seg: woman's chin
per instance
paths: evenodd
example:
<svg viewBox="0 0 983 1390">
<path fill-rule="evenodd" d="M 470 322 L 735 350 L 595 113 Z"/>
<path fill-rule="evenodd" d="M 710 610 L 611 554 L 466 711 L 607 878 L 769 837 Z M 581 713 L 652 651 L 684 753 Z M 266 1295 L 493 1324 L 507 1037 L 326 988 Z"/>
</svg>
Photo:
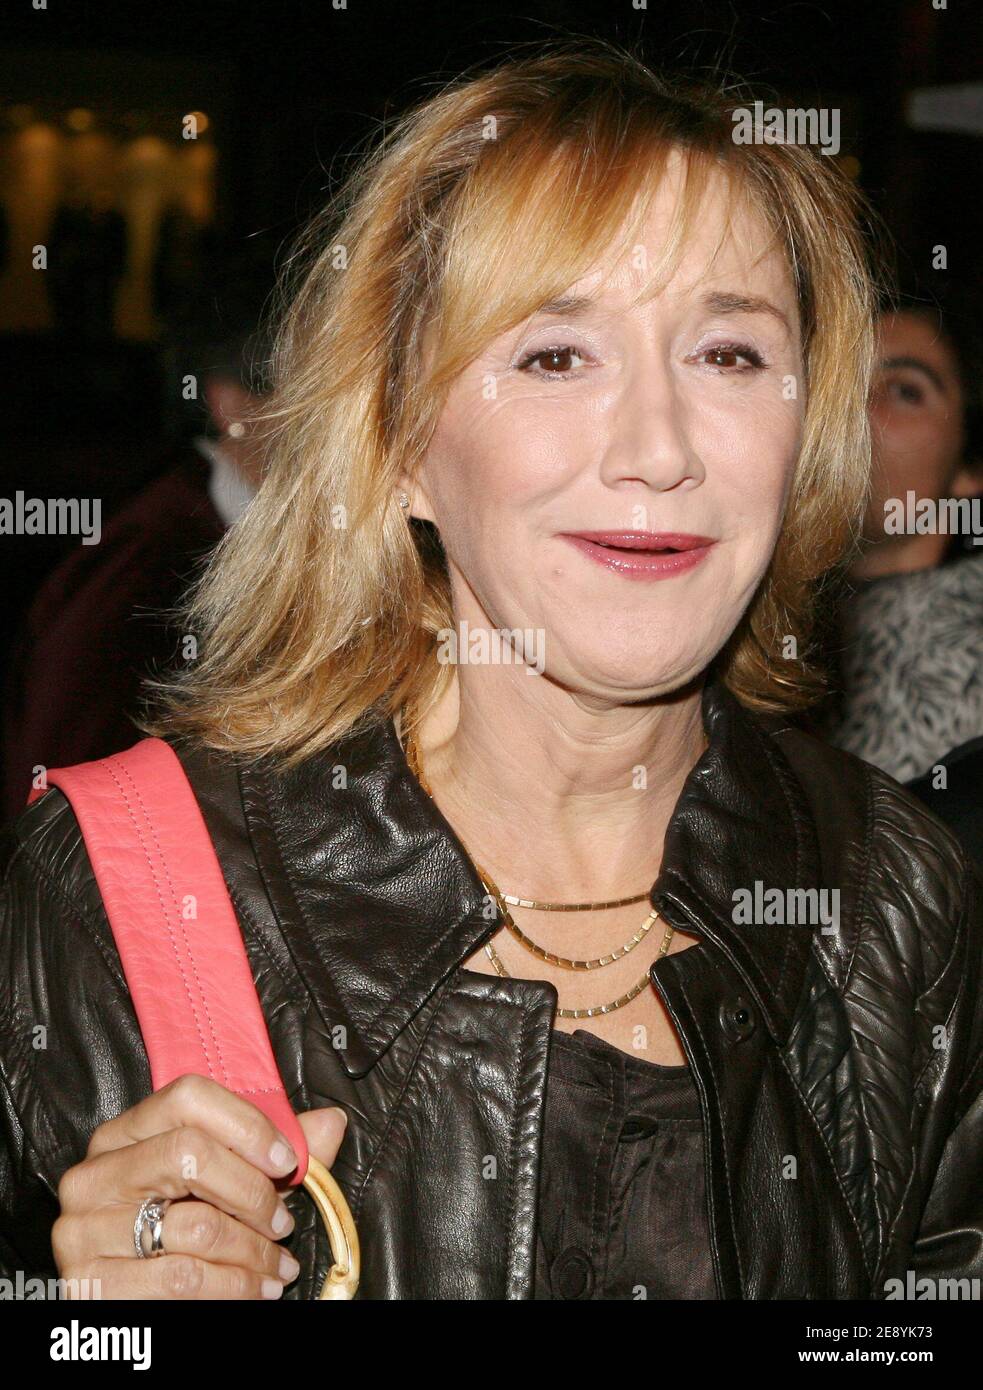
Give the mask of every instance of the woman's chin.
<svg viewBox="0 0 983 1390">
<path fill-rule="evenodd" d="M 636 703 L 675 693 L 697 678 L 709 665 L 711 654 L 689 652 L 669 654 L 663 659 L 653 662 L 651 648 L 635 655 L 620 653 L 615 657 L 610 653 L 579 653 L 571 663 L 571 675 L 567 679 L 557 672 L 554 676 L 558 683 L 583 693 L 624 703 Z"/>
</svg>

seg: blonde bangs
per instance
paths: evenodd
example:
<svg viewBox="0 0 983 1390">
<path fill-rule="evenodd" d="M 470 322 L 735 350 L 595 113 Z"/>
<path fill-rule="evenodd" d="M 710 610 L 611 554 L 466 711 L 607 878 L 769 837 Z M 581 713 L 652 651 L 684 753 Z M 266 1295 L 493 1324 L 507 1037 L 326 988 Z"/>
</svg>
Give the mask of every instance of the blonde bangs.
<svg viewBox="0 0 983 1390">
<path fill-rule="evenodd" d="M 435 320 L 435 359 L 428 383 L 435 391 L 446 388 L 486 344 L 530 317 L 543 303 L 564 293 L 602 260 L 610 257 L 612 266 L 638 248 L 640 231 L 663 182 L 671 156 L 679 151 L 648 117 L 625 130 L 623 123 L 601 128 L 585 149 L 559 133 L 554 147 L 539 129 L 530 139 L 521 132 L 501 150 L 494 148 L 476 169 L 458 204 L 450 209 L 451 228 Z M 683 181 L 664 248 L 635 299 L 641 303 L 657 294 L 673 274 L 690 231 L 702 207 L 713 162 L 702 150 L 683 151 Z"/>
</svg>

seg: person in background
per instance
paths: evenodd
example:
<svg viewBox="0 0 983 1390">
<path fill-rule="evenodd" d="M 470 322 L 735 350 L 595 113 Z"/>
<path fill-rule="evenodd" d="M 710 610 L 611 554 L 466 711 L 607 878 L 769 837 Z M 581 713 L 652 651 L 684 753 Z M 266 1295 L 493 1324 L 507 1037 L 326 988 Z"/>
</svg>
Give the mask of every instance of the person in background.
<svg viewBox="0 0 983 1390">
<path fill-rule="evenodd" d="M 265 388 L 266 339 L 253 320 L 227 328 L 219 340 L 205 336 L 187 346 L 188 360 L 201 362 L 201 389 L 207 414 L 206 429 L 183 439 L 162 455 L 163 470 L 105 524 L 99 545 L 76 547 L 42 584 L 16 636 L 4 692 L 0 812 L 7 821 L 25 806 L 36 768 L 63 766 L 98 758 L 130 746 L 139 735 L 131 716 L 140 712 L 142 679 L 171 662 L 185 635 L 174 630 L 168 615 L 227 528 L 239 517 L 260 483 L 260 465 L 249 416 Z"/>
<path fill-rule="evenodd" d="M 885 529 L 886 505 L 893 499 L 977 498 L 983 511 L 983 355 L 968 310 L 960 314 L 911 299 L 900 308 L 885 309 L 878 321 L 878 358 L 870 404 L 873 453 L 872 483 L 858 558 L 853 563 L 834 625 L 832 664 L 837 668 L 835 696 L 811 726 L 835 744 L 873 763 L 901 781 L 956 833 L 970 856 L 983 868 L 983 541 L 969 529 L 953 536 L 937 529 L 913 534 Z"/>
<path fill-rule="evenodd" d="M 825 715 L 824 731 L 833 743 L 873 763 L 903 783 L 926 774 L 954 749 L 983 734 L 983 537 L 971 533 L 893 534 L 885 523 L 890 499 L 971 499 L 983 490 L 980 351 L 961 318 L 923 302 L 881 314 L 878 326 L 878 362 L 870 404 L 873 454 L 872 483 L 859 555 L 852 566 L 836 624 L 837 697 Z"/>
</svg>

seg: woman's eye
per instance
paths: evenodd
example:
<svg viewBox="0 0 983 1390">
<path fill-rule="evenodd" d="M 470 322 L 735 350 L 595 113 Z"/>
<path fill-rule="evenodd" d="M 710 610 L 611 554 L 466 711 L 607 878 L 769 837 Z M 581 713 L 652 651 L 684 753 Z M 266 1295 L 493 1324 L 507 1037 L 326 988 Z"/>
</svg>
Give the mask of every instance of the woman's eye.
<svg viewBox="0 0 983 1390">
<path fill-rule="evenodd" d="M 752 346 L 744 344 L 724 344 L 704 349 L 699 355 L 706 365 L 719 370 L 741 372 L 764 367 L 763 358 Z"/>
<path fill-rule="evenodd" d="M 922 389 L 916 383 L 902 380 L 896 380 L 889 383 L 888 388 L 889 394 L 895 399 L 907 405 L 914 405 L 921 404 L 924 398 Z"/>
<path fill-rule="evenodd" d="M 535 351 L 527 355 L 519 364 L 519 370 L 528 371 L 540 363 L 531 373 L 547 379 L 559 380 L 573 375 L 575 366 L 584 364 L 584 355 L 574 345 L 563 345 Z M 698 357 L 715 370 L 736 373 L 762 368 L 766 363 L 756 349 L 746 344 L 724 344 L 703 350 Z"/>
<path fill-rule="evenodd" d="M 903 408 L 913 408 L 922 406 L 925 402 L 926 394 L 922 384 L 917 381 L 901 378 L 883 377 L 875 380 L 872 390 L 871 404 L 883 407 L 899 406 Z"/>
<path fill-rule="evenodd" d="M 583 361 L 578 349 L 571 345 L 565 345 L 535 351 L 526 356 L 519 364 L 519 370 L 527 371 L 536 363 L 543 363 L 542 369 L 532 372 L 532 374 L 554 379 L 571 375 L 570 358 L 576 358 Z"/>
</svg>

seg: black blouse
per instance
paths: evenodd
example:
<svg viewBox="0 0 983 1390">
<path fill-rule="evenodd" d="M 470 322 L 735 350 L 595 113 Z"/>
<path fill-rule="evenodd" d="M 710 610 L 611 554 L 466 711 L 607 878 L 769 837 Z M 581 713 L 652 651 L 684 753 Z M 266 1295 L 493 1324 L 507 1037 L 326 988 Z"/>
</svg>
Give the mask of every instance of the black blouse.
<svg viewBox="0 0 983 1390">
<path fill-rule="evenodd" d="M 553 1029 L 548 1071 L 540 1186 L 534 1299 L 716 1299 L 705 1200 L 702 1116 L 689 1065 L 664 1066 L 632 1056 L 581 1028 L 571 1035 Z"/>
</svg>

